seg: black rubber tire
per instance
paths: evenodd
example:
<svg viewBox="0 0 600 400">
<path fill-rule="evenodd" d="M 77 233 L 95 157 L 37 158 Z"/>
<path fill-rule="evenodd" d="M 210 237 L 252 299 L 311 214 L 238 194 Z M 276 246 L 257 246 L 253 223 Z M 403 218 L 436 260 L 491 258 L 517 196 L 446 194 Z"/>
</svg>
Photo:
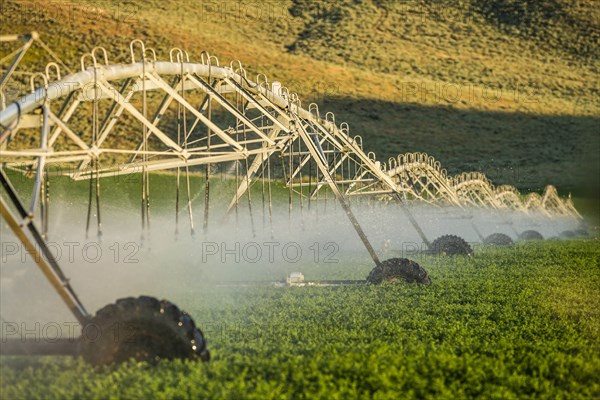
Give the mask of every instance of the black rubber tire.
<svg viewBox="0 0 600 400">
<path fill-rule="evenodd" d="M 577 229 L 574 231 L 577 236 L 580 237 L 589 237 L 589 233 L 587 229 L 583 228 L 579 228 L 581 229 Z"/>
<path fill-rule="evenodd" d="M 165 300 L 160 301 L 155 298 L 146 296 L 140 296 L 121 299 L 100 309 L 82 331 L 81 353 L 85 360 L 95 365 L 104 365 L 124 362 L 131 359 L 148 362 L 153 364 L 165 359 L 199 359 L 203 361 L 209 361 L 210 355 L 206 347 L 206 341 L 190 316 L 175 305 Z"/>
<path fill-rule="evenodd" d="M 519 236 L 519 240 L 528 241 L 540 240 L 544 240 L 544 237 L 538 232 L 534 230 L 529 230 L 522 232 Z"/>
<path fill-rule="evenodd" d="M 473 251 L 470 245 L 462 238 L 455 235 L 443 235 L 436 239 L 431 243 L 430 252 L 434 254 L 451 256 L 458 255 L 472 255 Z"/>
<path fill-rule="evenodd" d="M 511 237 L 505 234 L 501 233 L 493 233 L 484 239 L 483 244 L 487 245 L 504 246 L 508 246 L 513 244 L 514 243 Z"/>
<path fill-rule="evenodd" d="M 404 281 L 410 283 L 418 283 L 427 285 L 431 283 L 431 280 L 426 270 L 417 263 L 405 258 L 393 258 L 384 261 L 373 269 L 367 277 L 367 282 L 378 285 L 384 282 L 393 282 Z"/>
<path fill-rule="evenodd" d="M 573 239 L 577 237 L 578 235 L 575 231 L 567 230 L 565 231 L 564 231 L 560 234 L 560 238 L 565 239 Z"/>
</svg>

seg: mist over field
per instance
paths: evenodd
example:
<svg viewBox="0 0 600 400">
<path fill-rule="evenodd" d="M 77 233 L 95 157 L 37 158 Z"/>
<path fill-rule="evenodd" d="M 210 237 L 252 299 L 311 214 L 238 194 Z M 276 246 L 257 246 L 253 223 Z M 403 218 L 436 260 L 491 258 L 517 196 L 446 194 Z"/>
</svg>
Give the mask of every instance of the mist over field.
<svg viewBox="0 0 600 400">
<path fill-rule="evenodd" d="M 282 205 L 278 205 L 272 216 L 258 204 L 254 205 L 253 219 L 249 215 L 247 202 L 240 201 L 237 219 L 234 210 L 228 217 L 218 214 L 212 217 L 207 234 L 203 232 L 202 217 L 203 207 L 194 207 L 194 231 L 192 235 L 187 209 L 183 208 L 177 230 L 173 211 L 153 209 L 150 228 L 142 231 L 139 208 L 127 207 L 110 200 L 102 205 L 102 235 L 98 237 L 94 211 L 88 238 L 85 233 L 87 210 L 86 204 L 60 202 L 53 204 L 48 241 L 51 251 L 91 312 L 118 298 L 143 294 L 166 298 L 201 290 L 209 285 L 284 281 L 291 272 L 303 272 L 308 279 L 365 279 L 374 264 L 341 207 L 331 199 L 325 204 L 295 205 L 291 214 Z M 534 228 L 546 238 L 558 238 L 562 231 L 579 228 L 577 221 L 569 218 L 550 219 L 540 215 L 523 221 L 519 212 L 429 207 L 411 205 L 410 209 L 429 241 L 446 234 L 458 235 L 466 240 L 476 251 L 485 248 L 477 232 L 486 237 L 493 233 L 503 233 L 516 239 L 518 233 Z M 2 278 L 0 285 L 3 318 L 13 320 L 36 321 L 73 320 L 66 310 L 56 306 L 59 299 L 43 279 L 31 256 L 4 224 L 2 230 Z M 352 209 L 381 260 L 393 257 L 417 258 L 427 247 L 402 210 L 402 204 L 393 201 L 389 203 L 357 204 Z M 349 272 L 348 265 L 362 265 L 359 271 Z"/>
</svg>

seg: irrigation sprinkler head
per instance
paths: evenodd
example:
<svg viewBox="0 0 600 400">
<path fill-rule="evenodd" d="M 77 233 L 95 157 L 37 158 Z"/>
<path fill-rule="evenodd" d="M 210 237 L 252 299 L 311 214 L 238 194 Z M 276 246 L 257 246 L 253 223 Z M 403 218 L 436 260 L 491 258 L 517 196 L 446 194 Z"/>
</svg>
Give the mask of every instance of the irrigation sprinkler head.
<svg viewBox="0 0 600 400">
<path fill-rule="evenodd" d="M 390 282 L 395 283 L 400 281 L 404 281 L 410 283 L 416 283 L 428 285 L 431 284 L 431 280 L 426 270 L 417 263 L 411 260 L 404 258 L 392 258 L 382 262 L 373 269 L 369 274 L 367 278 L 367 282 L 373 284 L 381 284 L 385 282 Z"/>
<path fill-rule="evenodd" d="M 289 286 L 300 286 L 305 284 L 305 278 L 303 273 L 299 272 L 292 272 L 286 279 L 286 284 Z"/>
<path fill-rule="evenodd" d="M 85 360 L 95 365 L 105 365 L 124 362 L 133 359 L 137 361 L 155 364 L 164 359 L 197 359 L 208 362 L 210 357 L 203 334 L 189 315 L 168 301 L 146 296 L 123 298 L 99 310 L 89 323 L 83 327 L 81 341 L 81 353 Z"/>
</svg>

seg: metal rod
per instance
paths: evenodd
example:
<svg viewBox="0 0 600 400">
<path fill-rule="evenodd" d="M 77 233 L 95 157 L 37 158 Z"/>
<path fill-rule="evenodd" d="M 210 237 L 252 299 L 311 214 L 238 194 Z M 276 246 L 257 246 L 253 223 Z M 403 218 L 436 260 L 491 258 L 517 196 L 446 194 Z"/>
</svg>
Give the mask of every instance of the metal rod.
<svg viewBox="0 0 600 400">
<path fill-rule="evenodd" d="M 299 135 L 311 153 L 317 165 L 331 189 L 340 203 L 343 209 L 372 259 L 377 266 L 382 265 L 374 249 L 352 211 L 344 195 L 338 188 L 330 174 L 326 161 L 322 155 L 318 150 L 317 144 L 319 143 L 318 140 L 312 140 L 302 125 L 300 118 L 296 117 L 296 119 Z"/>
<path fill-rule="evenodd" d="M 180 192 L 181 182 L 180 184 L 181 176 L 181 169 L 178 165 L 177 169 L 176 180 L 176 191 L 175 214 L 175 232 L 176 238 L 179 233 L 179 216 L 180 196 Z M 177 105 L 177 145 L 181 146 L 182 107 L 179 102 Z M 179 78 L 178 85 L 181 85 L 182 74 Z"/>
<path fill-rule="evenodd" d="M 195 235 L 195 231 L 193 215 L 190 178 L 189 167 L 186 160 L 185 168 L 186 180 L 187 202 L 187 206 L 190 225 L 190 233 L 192 237 Z M 183 147 L 187 152 L 188 146 L 188 136 L 189 136 L 187 128 L 187 115 L 185 107 L 183 109 L 183 124 L 184 142 Z M 185 77 L 183 74 L 183 57 L 181 65 L 182 64 L 181 77 L 182 81 L 181 84 L 182 89 L 181 98 L 184 99 L 185 92 L 184 91 L 185 81 Z"/>
<path fill-rule="evenodd" d="M 301 184 L 299 194 L 300 209 L 301 221 L 302 225 L 304 221 L 303 216 L 303 188 Z M 301 158 L 302 157 L 298 156 L 299 170 L 299 180 L 302 185 L 303 180 L 302 171 Z M 301 151 L 301 142 L 302 141 L 298 140 L 298 153 L 302 152 Z"/>
<path fill-rule="evenodd" d="M 44 184 L 44 190 L 45 192 L 42 197 L 43 202 L 44 206 L 44 211 L 42 215 L 42 237 L 46 240 L 48 240 L 49 220 L 49 214 L 50 192 L 50 182 L 49 175 L 46 168 L 45 173 Z"/>
<path fill-rule="evenodd" d="M 478 228 L 471 219 L 470 224 L 471 226 L 476 233 L 482 243 L 485 239 L 481 232 Z"/>
<path fill-rule="evenodd" d="M 87 212 L 86 225 L 85 236 L 87 240 L 89 237 L 89 231 L 91 224 L 92 201 L 93 197 L 93 174 L 90 174 L 89 178 L 88 199 L 88 205 Z"/>
<path fill-rule="evenodd" d="M 32 218 L 41 192 L 41 188 L 43 177 L 43 171 L 45 164 L 46 154 L 48 142 L 49 122 L 49 107 L 45 102 L 42 107 L 43 113 L 43 121 L 41 131 L 41 148 L 42 152 L 38 159 L 34 185 L 29 214 Z"/>
<path fill-rule="evenodd" d="M 195 231 L 193 215 L 192 203 L 191 194 L 191 184 L 190 179 L 189 166 L 186 165 L 185 168 L 186 177 L 187 199 L 188 210 L 190 225 L 190 233 L 193 237 L 195 235 Z"/>
<path fill-rule="evenodd" d="M 33 34 L 29 34 L 31 35 L 18 36 L 15 38 L 16 35 L 4 36 L 10 41 L 20 39 L 27 39 L 26 43 L 22 46 L 21 50 L 13 60 L 0 80 L 0 91 L 4 92 L 4 87 L 20 62 L 23 58 L 28 49 L 30 48 L 34 40 Z"/>
<path fill-rule="evenodd" d="M 261 155 L 261 187 L 262 209 L 262 213 L 263 231 L 263 233 L 266 227 L 266 211 L 265 190 L 265 179 L 266 181 L 265 172 L 265 166 L 266 162 L 265 159 L 265 155 L 263 152 Z"/>
<path fill-rule="evenodd" d="M 309 160 L 308 171 L 309 180 L 308 185 L 308 207 L 309 211 L 311 209 L 312 189 L 312 160 Z"/>
<path fill-rule="evenodd" d="M 211 164 L 210 162 L 206 164 L 205 171 L 205 186 L 204 207 L 203 230 L 205 236 L 208 232 L 209 215 L 210 197 L 210 184 Z M 207 103 L 206 107 L 207 117 L 209 121 L 212 121 L 212 99 L 210 95 L 207 95 Z M 210 128 L 207 124 L 207 150 L 210 154 L 211 148 L 211 139 L 212 133 Z M 212 80 L 211 75 L 211 62 L 209 56 L 209 65 L 208 80 L 209 84 Z"/>
<path fill-rule="evenodd" d="M 289 141 L 288 148 L 288 166 L 289 170 L 288 179 L 288 211 L 289 225 L 291 229 L 292 220 L 293 198 L 293 186 L 292 188 L 293 180 L 293 160 L 292 156 L 293 152 L 293 141 Z"/>
<path fill-rule="evenodd" d="M 181 171 L 180 167 L 177 168 L 176 185 L 176 191 L 175 212 L 175 232 L 176 238 L 179 233 L 179 215 L 180 193 L 180 179 Z"/>
<path fill-rule="evenodd" d="M 5 219 L 11 229 L 24 245 L 44 274 L 80 323 L 85 326 L 89 319 L 89 315 L 75 293 L 70 284 L 32 220 L 27 219 L 28 214 L 21 202 L 4 171 L 0 168 L 0 181 L 20 216 L 24 219 L 29 230 L 38 247 L 33 244 L 25 233 L 21 224 L 19 224 L 8 208 L 3 198 L 0 196 L 0 213 Z"/>
<path fill-rule="evenodd" d="M 271 238 L 275 237 L 274 236 L 273 224 L 272 201 L 272 189 L 271 184 L 272 186 L 271 171 L 271 157 L 267 157 L 267 171 L 268 175 L 267 179 L 268 183 L 268 199 L 269 219 Z"/>
<path fill-rule="evenodd" d="M 247 190 L 247 197 L 249 213 L 252 236 L 256 238 L 256 231 L 254 223 L 251 194 L 250 177 L 248 158 L 247 157 L 244 159 L 245 163 L 245 175 Z M 247 140 L 247 135 L 245 125 L 244 127 L 243 134 L 244 140 Z M 243 106 L 243 112 L 245 117 L 246 110 L 246 106 Z"/>
<path fill-rule="evenodd" d="M 99 162 L 99 156 L 94 161 L 96 184 L 95 190 L 96 198 L 97 226 L 97 236 L 100 241 L 102 238 L 102 222 L 101 218 L 100 197 L 101 196 L 100 189 Z M 98 103 L 97 94 L 97 78 L 95 78 L 94 94 L 93 111 L 93 138 L 94 146 L 98 147 L 97 140 L 98 142 L 99 126 Z M 94 67 L 94 73 L 96 77 L 97 71 Z"/>
<path fill-rule="evenodd" d="M 144 240 L 144 235 L 147 230 L 149 231 L 150 226 L 149 213 L 149 174 L 146 165 L 147 159 L 147 154 L 145 153 L 142 156 L 143 161 L 142 172 L 141 204 L 142 234 L 142 243 Z M 147 101 L 146 78 L 146 58 L 145 51 L 143 51 L 142 58 L 142 74 L 141 78 L 142 82 L 142 116 L 144 121 L 147 121 Z M 142 149 L 146 152 L 148 149 L 148 142 L 147 125 L 143 122 L 142 129 L 143 140 Z"/>
<path fill-rule="evenodd" d="M 427 238 L 424 233 L 414 216 L 408 207 L 408 203 L 402 197 L 399 193 L 395 193 L 395 197 L 400 203 L 400 207 L 408 218 L 411 224 L 417 232 L 424 244 L 426 244 L 427 248 L 431 250 L 431 242 Z"/>
</svg>

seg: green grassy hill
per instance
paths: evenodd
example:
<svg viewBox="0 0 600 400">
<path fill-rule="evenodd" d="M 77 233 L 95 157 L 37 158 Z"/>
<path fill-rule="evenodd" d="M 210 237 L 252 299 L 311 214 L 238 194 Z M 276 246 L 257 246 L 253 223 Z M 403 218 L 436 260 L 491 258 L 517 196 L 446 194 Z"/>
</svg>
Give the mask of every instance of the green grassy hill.
<svg viewBox="0 0 600 400">
<path fill-rule="evenodd" d="M 511 183 L 523 190 L 539 190 L 547 183 L 555 184 L 563 194 L 570 190 L 581 196 L 598 197 L 600 93 L 600 9 L 593 0 L 407 0 L 351 0 L 329 1 L 284 0 L 260 3 L 164 0 L 88 3 L 2 0 L 1 7 L 1 34 L 38 30 L 44 40 L 74 69 L 78 68 L 80 55 L 97 45 L 106 46 L 113 61 L 129 62 L 129 40 L 139 37 L 158 50 L 159 57 L 167 58 L 170 47 L 178 46 L 187 49 L 195 60 L 204 49 L 218 56 L 222 64 L 239 59 L 249 71 L 266 73 L 271 80 L 279 80 L 302 96 L 304 105 L 314 101 L 337 115 L 336 120 L 350 122 L 352 133 L 363 135 L 366 148 L 375 151 L 381 160 L 407 151 L 424 151 L 436 157 L 452 173 L 480 168 L 497 183 Z M 34 49 L 25 65 L 43 65 L 48 57 Z M 2 44 L 0 56 L 7 55 L 11 48 Z"/>
</svg>

